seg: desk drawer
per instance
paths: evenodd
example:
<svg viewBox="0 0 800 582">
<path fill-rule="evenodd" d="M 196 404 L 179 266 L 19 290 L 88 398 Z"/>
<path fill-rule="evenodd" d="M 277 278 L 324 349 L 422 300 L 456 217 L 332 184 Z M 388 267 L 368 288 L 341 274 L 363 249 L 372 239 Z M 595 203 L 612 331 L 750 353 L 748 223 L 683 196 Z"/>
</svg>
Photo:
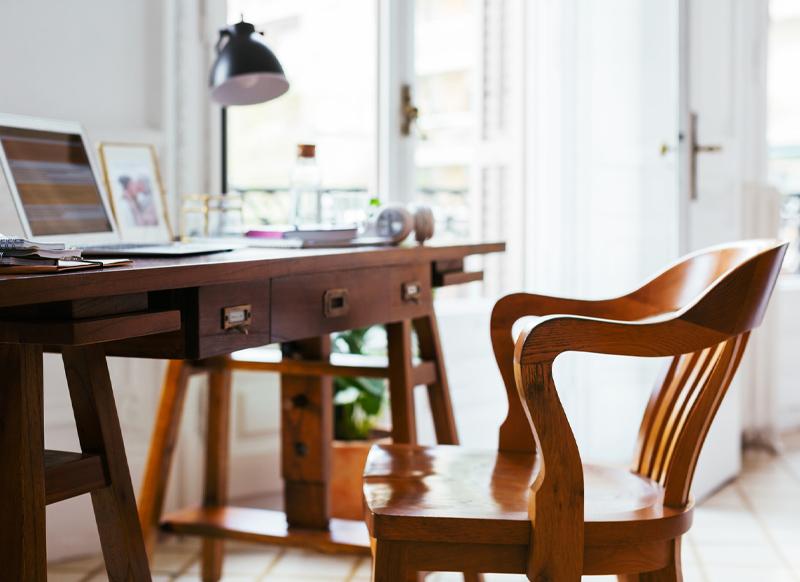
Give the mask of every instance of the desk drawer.
<svg viewBox="0 0 800 582">
<path fill-rule="evenodd" d="M 242 349 L 270 344 L 269 301 L 269 281 L 259 281 L 213 285 L 151 294 L 149 307 L 163 309 L 167 307 L 181 310 L 181 329 L 175 332 L 155 335 L 107 344 L 106 351 L 108 355 L 180 359 L 201 359 Z"/>
<path fill-rule="evenodd" d="M 269 285 L 266 281 L 200 287 L 197 291 L 197 332 L 196 357 L 202 358 L 227 353 L 242 349 L 270 344 L 269 304 Z"/>
<path fill-rule="evenodd" d="M 271 293 L 272 297 L 271 316 L 272 340 L 281 342 L 316 337 L 336 331 L 351 329 L 413 317 L 429 309 L 431 298 L 429 269 L 422 265 L 348 270 L 325 273 L 282 277 L 273 279 Z"/>
</svg>

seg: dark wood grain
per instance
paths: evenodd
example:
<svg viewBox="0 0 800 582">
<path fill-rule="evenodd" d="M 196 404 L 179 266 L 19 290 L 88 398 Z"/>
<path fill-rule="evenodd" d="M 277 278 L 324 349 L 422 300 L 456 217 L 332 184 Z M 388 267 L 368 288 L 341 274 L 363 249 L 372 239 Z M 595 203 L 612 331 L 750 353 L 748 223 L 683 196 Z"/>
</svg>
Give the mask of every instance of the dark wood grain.
<svg viewBox="0 0 800 582">
<path fill-rule="evenodd" d="M 99 455 L 90 455 L 79 453 L 50 450 L 44 450 L 46 503 L 50 504 L 67 499 L 99 489 L 109 485 L 102 459 Z"/>
<path fill-rule="evenodd" d="M 207 410 L 206 443 L 203 507 L 219 507 L 227 504 L 230 445 L 231 385 L 231 370 L 227 365 L 226 358 L 217 358 L 209 367 L 209 376 Z M 204 539 L 201 554 L 201 569 L 203 580 L 207 582 L 214 582 L 221 577 L 223 556 L 223 541 L 216 539 Z"/>
<path fill-rule="evenodd" d="M 144 292 L 126 295 L 119 295 L 84 298 L 45 304 L 46 305 L 28 305 L 0 308 L 0 319 L 36 321 L 46 320 L 55 321 L 92 318 L 127 313 L 147 311 L 149 307 L 148 294 Z"/>
<path fill-rule="evenodd" d="M 78 320 L 56 321 L 0 321 L 0 343 L 14 343 L 72 345 L 85 345 L 116 340 L 133 336 L 145 336 L 180 329 L 180 313 L 176 311 L 157 312 L 107 316 Z"/>
<path fill-rule="evenodd" d="M 106 270 L 67 272 L 56 275 L 0 275 L 0 307 L 44 303 L 113 295 L 118 295 L 214 285 L 230 282 L 265 280 L 286 275 L 331 272 L 357 268 L 373 268 L 414 263 L 431 263 L 438 260 L 461 259 L 470 255 L 505 251 L 505 243 L 486 243 L 451 245 L 434 243 L 423 246 L 378 247 L 296 250 L 274 249 L 242 249 L 227 253 L 178 258 L 135 259 L 132 265 Z"/>
<path fill-rule="evenodd" d="M 390 311 L 389 284 L 390 270 L 386 268 L 370 269 L 351 269 L 338 272 L 276 278 L 272 280 L 272 337 L 274 341 L 284 342 L 294 339 L 316 337 L 340 330 L 360 328 L 383 322 Z M 335 316 L 326 315 L 324 307 L 325 292 L 335 289 L 345 291 L 347 295 L 347 313 Z"/>
<path fill-rule="evenodd" d="M 467 272 L 463 272 L 443 273 L 438 276 L 435 281 L 436 285 L 440 287 L 464 284 L 469 283 L 483 281 L 484 277 L 484 271 L 469 271 Z"/>
<path fill-rule="evenodd" d="M 384 316 L 386 321 L 398 321 L 423 316 L 431 312 L 433 308 L 433 295 L 430 265 L 426 263 L 392 268 L 390 275 L 390 287 L 388 295 L 390 300 L 390 311 Z M 417 300 L 403 295 L 403 285 L 418 284 L 420 291 Z"/>
<path fill-rule="evenodd" d="M 91 496 L 105 562 L 109 578 L 115 581 L 147 581 L 151 579 L 128 468 L 126 455 L 104 353 L 101 346 L 76 347 L 66 346 L 62 352 L 75 419 L 82 451 L 87 454 L 97 455 L 104 459 L 110 483 L 107 487 L 92 491 Z"/>
<path fill-rule="evenodd" d="M 269 290 L 270 284 L 267 279 L 229 284 L 210 285 L 198 288 L 177 290 L 171 292 L 153 294 L 150 300 L 151 309 L 178 309 L 181 313 L 181 327 L 179 331 L 147 337 L 135 337 L 105 345 L 108 355 L 200 360 L 228 353 L 233 350 L 261 346 L 270 343 L 270 311 Z M 251 308 L 252 320 L 247 327 L 226 329 L 223 322 L 224 308 L 245 305 Z"/>
<path fill-rule="evenodd" d="M 332 378 L 292 375 L 283 378 L 281 384 L 281 408 L 282 430 L 281 456 L 286 518 L 290 527 L 327 529 L 330 517 L 330 493 L 327 486 L 330 478 L 331 448 L 333 423 Z M 331 350 L 330 336 L 325 336 L 291 344 L 291 351 L 300 357 L 308 357 L 314 360 L 329 358 Z"/>
<path fill-rule="evenodd" d="M 392 441 L 398 443 L 417 443 L 416 419 L 414 399 L 414 385 L 412 362 L 411 322 L 407 320 L 391 323 L 386 325 L 388 343 L 389 373 L 389 398 L 391 406 L 392 428 Z"/>
<path fill-rule="evenodd" d="M 359 555 L 369 555 L 369 536 L 363 521 L 331 519 L 327 529 L 289 527 L 284 512 L 229 506 L 222 508 L 190 508 L 167 514 L 162 523 L 162 529 L 170 533 L 280 545 L 299 547 L 330 553 L 334 552 Z"/>
<path fill-rule="evenodd" d="M 15 579 L 36 582 L 46 582 L 45 497 L 43 407 L 42 352 L 40 346 L 0 345 L 0 367 L 3 371 L 0 385 L 0 521 L 0 568 Z"/>
</svg>

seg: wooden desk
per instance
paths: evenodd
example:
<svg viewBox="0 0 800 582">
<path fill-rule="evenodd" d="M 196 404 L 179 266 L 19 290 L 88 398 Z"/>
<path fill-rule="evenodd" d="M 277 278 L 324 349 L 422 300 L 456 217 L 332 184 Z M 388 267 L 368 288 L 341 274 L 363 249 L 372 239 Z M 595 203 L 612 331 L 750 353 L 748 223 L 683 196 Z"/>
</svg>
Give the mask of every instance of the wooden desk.
<svg viewBox="0 0 800 582">
<path fill-rule="evenodd" d="M 30 343 L 25 330 L 46 327 L 53 330 L 52 343 L 59 343 L 58 333 L 75 335 L 76 321 L 87 334 L 100 325 L 106 354 L 118 356 L 204 360 L 246 348 L 323 336 L 331 332 L 408 319 L 432 312 L 432 288 L 440 284 L 466 282 L 473 277 L 462 274 L 465 256 L 504 251 L 503 243 L 413 247 L 299 250 L 242 249 L 228 253 L 186 258 L 137 260 L 129 267 L 51 275 L 0 277 L 0 341 L 9 344 Z M 341 535 L 348 546 L 347 523 L 341 530 L 331 526 L 325 496 L 329 452 L 320 446 L 312 455 L 306 451 L 284 452 L 283 464 L 286 481 L 286 522 L 279 516 L 276 526 L 287 537 L 298 534 L 293 543 L 315 545 L 307 536 L 315 530 L 328 539 Z M 0 515 L 0 526 L 7 530 L 2 538 L 16 535 L 9 530 L 40 501 L 31 498 L 23 486 L 0 488 L 7 496 L 2 507 L 15 509 L 17 516 Z M 180 311 L 180 329 L 153 335 L 137 339 L 137 330 L 129 328 L 141 320 L 129 316 Z M 250 321 L 246 328 L 224 328 L 225 308 L 249 306 Z M 11 555 L 25 544 L 0 547 L 0 563 L 21 564 L 23 559 Z M 0 450 L 0 471 L 14 470 L 14 456 Z M 405 295 L 406 284 L 419 284 L 420 290 L 412 298 Z M 25 479 L 42 480 L 41 471 L 33 471 Z M 328 429 L 319 418 L 308 427 Z M 0 398 L 0 422 L 8 412 Z M 293 467 L 288 476 L 285 467 Z"/>
</svg>

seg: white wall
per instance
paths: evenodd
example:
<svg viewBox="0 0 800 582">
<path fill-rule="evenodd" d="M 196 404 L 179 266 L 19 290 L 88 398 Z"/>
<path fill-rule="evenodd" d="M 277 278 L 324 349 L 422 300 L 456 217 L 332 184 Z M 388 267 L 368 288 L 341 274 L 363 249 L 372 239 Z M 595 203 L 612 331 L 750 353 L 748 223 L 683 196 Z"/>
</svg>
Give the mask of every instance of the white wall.
<svg viewBox="0 0 800 582">
<path fill-rule="evenodd" d="M 163 5 L 160 0 L 37 0 L 0 2 L 0 112 L 80 121 L 87 129 L 91 140 L 135 140 L 163 145 L 164 127 L 164 52 Z M 162 363 L 118 359 L 109 362 L 135 487 L 141 475 L 161 376 Z M 48 507 L 47 526 L 49 559 L 96 551 L 98 542 L 88 495 Z M 45 405 L 46 447 L 77 451 L 78 445 L 60 357 L 48 356 L 45 363 Z M 0 199 L 0 209 L 4 214 L 8 206 Z"/>
<path fill-rule="evenodd" d="M 66 2 L 55 0 L 38 0 L 34 2 L 4 2 L 0 7 L 0 41 L 3 49 L 0 55 L 0 111 L 46 117 L 73 119 L 83 122 L 90 131 L 104 133 L 110 130 L 137 131 L 144 129 L 160 130 L 162 123 L 162 52 L 162 3 L 158 0 L 77 0 Z"/>
</svg>

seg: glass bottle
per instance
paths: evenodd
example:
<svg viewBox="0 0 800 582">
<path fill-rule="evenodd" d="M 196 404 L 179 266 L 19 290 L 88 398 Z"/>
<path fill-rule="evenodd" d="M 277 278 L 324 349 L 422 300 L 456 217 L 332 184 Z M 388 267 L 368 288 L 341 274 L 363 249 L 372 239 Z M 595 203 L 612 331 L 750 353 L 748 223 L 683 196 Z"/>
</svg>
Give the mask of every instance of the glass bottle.
<svg viewBox="0 0 800 582">
<path fill-rule="evenodd" d="M 297 160 L 293 169 L 290 182 L 291 202 L 290 220 L 292 224 L 299 226 L 320 224 L 322 220 L 321 177 L 316 158 L 315 144 L 300 144 L 298 148 Z"/>
</svg>

